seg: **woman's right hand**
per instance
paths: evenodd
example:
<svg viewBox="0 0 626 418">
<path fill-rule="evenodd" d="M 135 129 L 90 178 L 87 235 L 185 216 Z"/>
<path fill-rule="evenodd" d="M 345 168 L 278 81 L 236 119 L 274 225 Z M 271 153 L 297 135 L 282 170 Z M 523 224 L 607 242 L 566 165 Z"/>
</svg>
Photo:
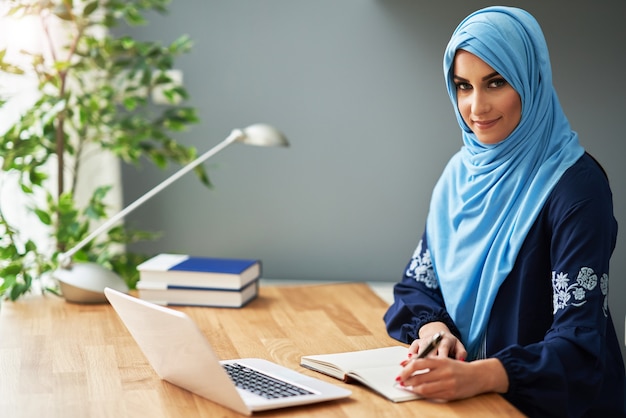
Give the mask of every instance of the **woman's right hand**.
<svg viewBox="0 0 626 418">
<path fill-rule="evenodd" d="M 417 355 L 424 350 L 429 343 L 433 335 L 439 332 L 443 332 L 444 334 L 443 338 L 439 344 L 435 355 L 438 357 L 449 357 L 464 361 L 467 356 L 467 352 L 461 341 L 452 334 L 447 326 L 442 322 L 432 322 L 424 325 L 420 328 L 419 333 L 420 338 L 413 341 L 409 348 L 410 355 Z"/>
</svg>

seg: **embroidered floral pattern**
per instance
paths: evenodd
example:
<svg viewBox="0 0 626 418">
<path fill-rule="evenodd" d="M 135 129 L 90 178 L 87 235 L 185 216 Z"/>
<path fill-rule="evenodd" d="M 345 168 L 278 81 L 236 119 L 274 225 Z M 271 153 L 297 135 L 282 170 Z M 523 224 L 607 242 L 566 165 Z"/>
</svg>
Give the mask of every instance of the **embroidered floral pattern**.
<svg viewBox="0 0 626 418">
<path fill-rule="evenodd" d="M 581 306 L 587 302 L 587 292 L 592 291 L 598 284 L 598 277 L 594 271 L 588 267 L 582 267 L 574 283 L 570 283 L 569 277 L 567 273 L 552 271 L 552 278 L 554 315 L 560 309 L 564 309 L 569 305 L 577 307 Z M 608 274 L 604 273 L 599 281 L 601 293 L 604 295 L 603 312 L 605 316 L 608 316 Z"/>
<path fill-rule="evenodd" d="M 422 254 L 422 241 L 421 239 L 413 255 L 405 273 L 407 277 L 415 278 L 416 281 L 424 283 L 425 286 L 432 289 L 438 288 L 438 283 L 433 268 L 429 250 L 427 249 Z"/>
</svg>

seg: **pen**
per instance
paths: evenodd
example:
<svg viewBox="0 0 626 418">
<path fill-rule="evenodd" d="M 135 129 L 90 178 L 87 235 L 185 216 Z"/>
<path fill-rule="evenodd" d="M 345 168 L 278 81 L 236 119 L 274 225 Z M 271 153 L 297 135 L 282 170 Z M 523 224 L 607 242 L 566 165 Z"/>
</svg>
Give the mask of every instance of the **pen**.
<svg viewBox="0 0 626 418">
<path fill-rule="evenodd" d="M 443 338 L 445 332 L 441 331 L 433 335 L 430 341 L 424 350 L 417 356 L 412 357 L 408 360 L 401 363 L 403 367 L 410 361 L 424 358 L 434 350 L 436 349 Z M 406 386 L 401 382 L 399 382 L 401 378 L 398 376 L 394 385 L 397 389 L 407 390 L 412 392 L 412 387 Z M 426 369 L 416 370 L 411 376 L 428 373 L 431 370 L 427 368 Z"/>
<path fill-rule="evenodd" d="M 434 350 L 436 349 L 443 338 L 444 334 L 444 332 L 439 332 L 435 334 L 434 334 L 426 348 L 416 357 L 414 358 L 424 358 Z"/>
</svg>

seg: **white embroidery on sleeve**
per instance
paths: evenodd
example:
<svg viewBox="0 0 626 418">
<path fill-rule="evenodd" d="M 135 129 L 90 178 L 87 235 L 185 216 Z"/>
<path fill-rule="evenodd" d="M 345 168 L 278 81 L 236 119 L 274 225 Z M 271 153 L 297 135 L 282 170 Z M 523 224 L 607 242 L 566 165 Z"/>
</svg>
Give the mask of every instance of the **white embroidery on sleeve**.
<svg viewBox="0 0 626 418">
<path fill-rule="evenodd" d="M 409 277 L 415 278 L 416 281 L 423 282 L 426 287 L 433 289 L 438 288 L 438 283 L 433 268 L 429 250 L 424 251 L 422 256 L 422 240 L 420 240 L 407 269 L 405 274 Z"/>
<path fill-rule="evenodd" d="M 586 303 L 587 292 L 592 291 L 598 284 L 598 277 L 594 271 L 588 267 L 582 267 L 578 274 L 575 282 L 570 284 L 570 280 L 567 273 L 552 271 L 553 301 L 553 315 L 560 309 L 564 309 L 569 305 L 577 307 L 581 306 Z M 603 311 L 604 315 L 608 317 L 608 274 L 603 274 L 600 280 L 600 290 L 604 296 Z"/>
</svg>

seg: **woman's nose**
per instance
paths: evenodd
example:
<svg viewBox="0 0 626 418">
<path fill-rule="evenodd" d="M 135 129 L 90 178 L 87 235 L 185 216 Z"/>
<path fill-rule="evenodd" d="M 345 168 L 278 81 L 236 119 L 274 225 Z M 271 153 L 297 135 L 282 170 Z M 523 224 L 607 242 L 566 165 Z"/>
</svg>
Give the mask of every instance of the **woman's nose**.
<svg viewBox="0 0 626 418">
<path fill-rule="evenodd" d="M 479 115 L 483 114 L 488 113 L 491 107 L 487 95 L 479 90 L 475 90 L 474 95 L 473 93 L 471 107 L 472 114 Z"/>
</svg>

